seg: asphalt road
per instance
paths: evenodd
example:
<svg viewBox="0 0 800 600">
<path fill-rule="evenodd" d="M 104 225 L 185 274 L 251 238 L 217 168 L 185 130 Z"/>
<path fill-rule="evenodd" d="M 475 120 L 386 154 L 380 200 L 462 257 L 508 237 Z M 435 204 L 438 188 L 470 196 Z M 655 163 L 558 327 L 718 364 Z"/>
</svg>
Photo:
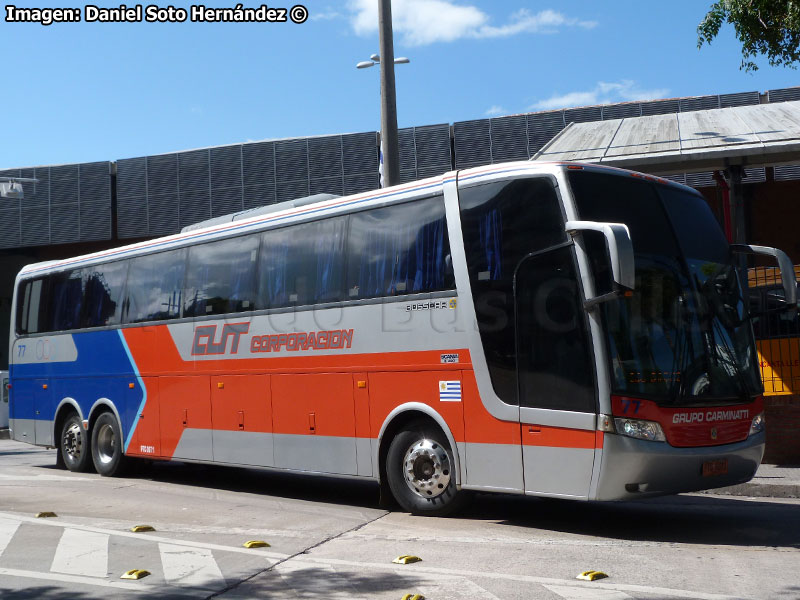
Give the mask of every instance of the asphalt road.
<svg viewBox="0 0 800 600">
<path fill-rule="evenodd" d="M 105 478 L 55 469 L 55 452 L 0 439 L 0 595 L 1 599 L 110 598 L 369 598 L 398 600 L 408 593 L 420 593 L 428 599 L 510 599 L 597 600 L 699 598 L 711 600 L 727 598 L 800 599 L 800 500 L 688 495 L 639 502 L 596 504 L 480 494 L 454 518 L 421 518 L 380 508 L 375 485 L 362 482 L 180 464 L 156 464 L 129 478 Z M 577 581 L 575 575 L 590 568 L 608 573 L 608 578 L 592 582 Z M 119 579 L 129 569 L 146 569 L 152 574 L 135 582 Z M 419 555 L 423 561 L 406 565 L 391 564 L 401 554 Z M 247 549 L 242 545 L 249 540 L 266 540 L 270 548 Z M 150 524 L 156 531 L 133 534 L 131 526 Z M 40 511 L 55 511 L 57 518 L 35 518 Z"/>
</svg>

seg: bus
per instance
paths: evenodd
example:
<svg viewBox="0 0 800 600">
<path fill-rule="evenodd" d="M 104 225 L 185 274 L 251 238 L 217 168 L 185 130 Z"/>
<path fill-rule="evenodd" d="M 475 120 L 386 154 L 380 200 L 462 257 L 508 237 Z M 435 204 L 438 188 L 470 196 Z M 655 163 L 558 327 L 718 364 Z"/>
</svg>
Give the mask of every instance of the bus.
<svg viewBox="0 0 800 600">
<path fill-rule="evenodd" d="M 694 190 L 654 176 L 587 164 L 520 162 L 469 169 L 359 195 L 274 205 L 258 214 L 102 252 L 24 267 L 16 279 L 10 345 L 10 423 L 14 439 L 58 449 L 57 460 L 71 470 L 117 475 L 134 459 L 173 460 L 372 479 L 405 510 L 422 515 L 447 515 L 472 490 L 587 500 L 620 500 L 699 490 L 745 482 L 755 474 L 764 450 L 763 398 L 752 328 L 737 262 L 739 253 L 765 254 L 785 265 L 787 255 L 771 248 L 729 245 L 705 200 Z M 786 288 L 786 302 L 796 304 L 796 288 Z"/>
</svg>

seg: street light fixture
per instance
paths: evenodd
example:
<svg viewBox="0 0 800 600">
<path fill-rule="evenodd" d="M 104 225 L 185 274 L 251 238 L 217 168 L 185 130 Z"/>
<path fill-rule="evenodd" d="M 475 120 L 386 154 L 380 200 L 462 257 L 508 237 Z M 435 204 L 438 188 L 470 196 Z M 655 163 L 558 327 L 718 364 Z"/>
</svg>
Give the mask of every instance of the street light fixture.
<svg viewBox="0 0 800 600">
<path fill-rule="evenodd" d="M 411 62 L 403 56 L 395 59 L 394 55 L 392 25 L 391 0 L 379 0 L 378 7 L 380 55 L 374 54 L 370 56 L 370 61 L 362 61 L 357 64 L 357 68 L 361 69 L 371 67 L 376 64 L 380 65 L 381 81 L 381 142 L 383 161 L 383 172 L 384 182 L 386 187 L 398 184 L 400 179 L 399 158 L 399 137 L 398 133 L 394 65 Z M 381 61 L 381 55 L 385 60 Z"/>
<path fill-rule="evenodd" d="M 24 192 L 22 184 L 24 182 L 36 183 L 39 179 L 31 178 L 7 177 L 0 177 L 0 198 L 21 200 L 24 199 Z"/>
</svg>

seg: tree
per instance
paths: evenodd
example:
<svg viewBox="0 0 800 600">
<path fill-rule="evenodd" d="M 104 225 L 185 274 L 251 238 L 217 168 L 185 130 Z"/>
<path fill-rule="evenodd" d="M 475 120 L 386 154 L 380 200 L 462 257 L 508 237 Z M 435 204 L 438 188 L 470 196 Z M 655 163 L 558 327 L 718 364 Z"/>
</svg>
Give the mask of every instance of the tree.
<svg viewBox="0 0 800 600">
<path fill-rule="evenodd" d="M 766 55 L 771 66 L 785 66 L 796 68 L 800 60 L 800 0 L 716 0 L 697 29 L 698 35 L 698 48 L 710 43 L 718 34 L 723 24 L 727 22 L 734 26 L 737 38 L 742 44 L 742 62 L 740 68 L 746 71 L 756 71 L 759 67 L 751 60 L 758 55 Z"/>
</svg>

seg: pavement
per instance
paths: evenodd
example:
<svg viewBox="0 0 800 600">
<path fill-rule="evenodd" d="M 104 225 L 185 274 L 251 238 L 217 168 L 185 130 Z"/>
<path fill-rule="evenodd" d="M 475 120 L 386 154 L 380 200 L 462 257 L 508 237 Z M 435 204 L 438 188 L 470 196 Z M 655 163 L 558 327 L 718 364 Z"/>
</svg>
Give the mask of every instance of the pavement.
<svg viewBox="0 0 800 600">
<path fill-rule="evenodd" d="M 737 485 L 707 490 L 701 493 L 716 495 L 725 495 L 755 497 L 784 498 L 800 498 L 800 465 L 777 465 L 761 464 L 754 478 L 749 482 Z M 0 429 L 0 440 L 9 438 L 9 429 Z"/>
</svg>

